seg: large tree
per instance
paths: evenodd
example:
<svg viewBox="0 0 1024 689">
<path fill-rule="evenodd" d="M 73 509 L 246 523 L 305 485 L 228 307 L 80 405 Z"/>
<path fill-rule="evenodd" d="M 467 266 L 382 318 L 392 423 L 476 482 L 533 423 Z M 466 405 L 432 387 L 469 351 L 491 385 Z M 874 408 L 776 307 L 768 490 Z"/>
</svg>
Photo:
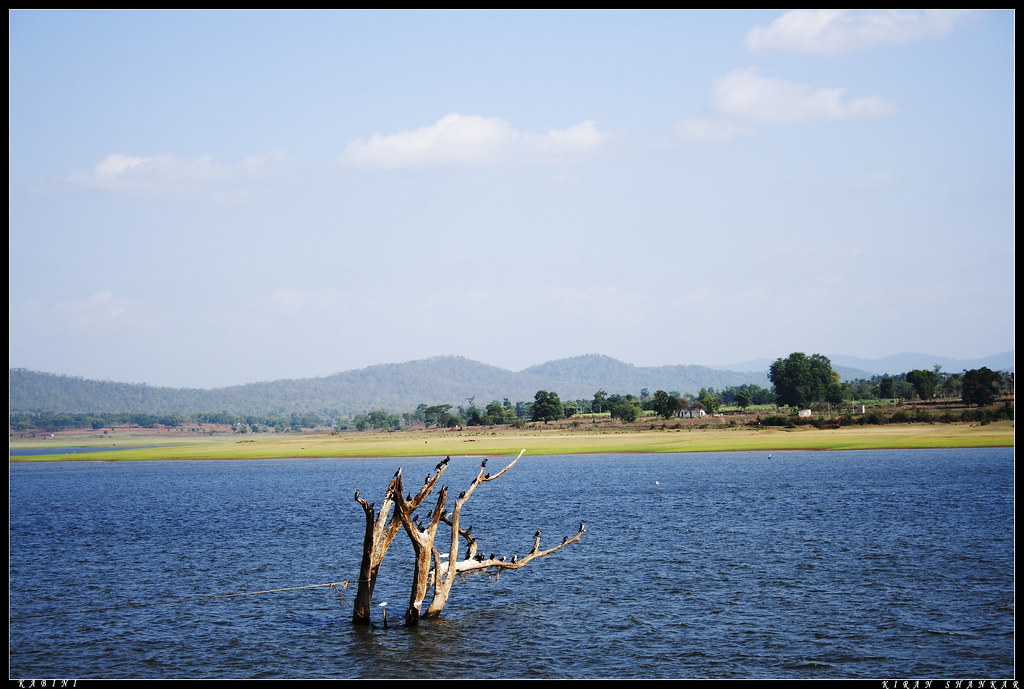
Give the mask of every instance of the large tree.
<svg viewBox="0 0 1024 689">
<path fill-rule="evenodd" d="M 531 409 L 531 417 L 533 421 L 548 421 L 562 419 L 564 413 L 563 406 L 557 393 L 543 390 L 539 390 L 535 395 L 535 400 Z"/>
<path fill-rule="evenodd" d="M 673 395 L 662 390 L 658 390 L 654 393 L 653 400 L 653 408 L 656 413 L 666 419 L 676 415 L 681 408 L 681 402 L 678 395 Z"/>
<path fill-rule="evenodd" d="M 832 370 L 830 360 L 823 355 L 815 354 L 809 357 L 801 352 L 796 352 L 783 359 L 777 359 L 770 367 L 768 376 L 773 386 L 779 405 L 805 407 L 816 401 L 833 400 L 838 397 L 832 387 L 839 387 Z"/>
<path fill-rule="evenodd" d="M 633 423 L 638 419 L 642 411 L 640 402 L 631 395 L 624 396 L 616 394 L 608 397 L 608 408 L 611 418 L 620 420 L 624 423 Z"/>
<path fill-rule="evenodd" d="M 934 371 L 916 369 L 906 373 L 906 380 L 913 385 L 920 399 L 924 400 L 931 399 L 938 384 L 938 374 Z"/>
<path fill-rule="evenodd" d="M 440 427 L 445 426 L 450 417 L 449 413 L 452 406 L 451 404 L 440 404 L 429 406 L 420 405 L 422 414 L 424 421 L 427 426 L 435 426 Z"/>
<path fill-rule="evenodd" d="M 966 405 L 987 406 L 993 404 L 999 395 L 1003 376 L 985 367 L 975 370 L 964 371 L 962 382 L 962 400 Z"/>
</svg>

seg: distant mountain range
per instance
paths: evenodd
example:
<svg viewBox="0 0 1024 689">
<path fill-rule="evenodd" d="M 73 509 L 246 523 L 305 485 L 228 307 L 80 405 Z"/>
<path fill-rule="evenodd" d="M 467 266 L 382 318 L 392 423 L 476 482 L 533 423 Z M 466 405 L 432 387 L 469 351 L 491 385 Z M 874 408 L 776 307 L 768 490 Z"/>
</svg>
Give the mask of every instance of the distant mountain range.
<svg viewBox="0 0 1024 689">
<path fill-rule="evenodd" d="M 701 388 L 723 388 L 751 383 L 768 388 L 767 370 L 773 360 L 760 360 L 724 367 L 685 365 L 639 367 L 602 355 L 591 354 L 552 361 L 515 372 L 452 355 L 393 364 L 383 364 L 317 378 L 280 380 L 212 389 L 184 389 L 81 379 L 77 377 L 17 369 L 9 369 L 9 410 L 18 411 L 77 413 L 102 412 L 132 412 L 153 414 L 215 412 L 238 414 L 285 414 L 310 412 L 327 416 L 348 415 L 383 408 L 395 413 L 414 410 L 419 403 L 465 405 L 470 398 L 481 407 L 495 400 L 532 401 L 537 390 L 555 391 L 563 400 L 590 399 L 600 388 L 611 394 L 639 394 L 643 388 L 696 394 Z M 1013 352 L 983 359 L 967 361 L 909 353 L 872 361 L 850 357 L 832 357 L 833 366 L 845 381 L 885 373 L 901 373 L 918 368 L 931 369 L 936 362 L 949 372 L 986 366 L 994 370 L 1013 371 Z"/>
</svg>

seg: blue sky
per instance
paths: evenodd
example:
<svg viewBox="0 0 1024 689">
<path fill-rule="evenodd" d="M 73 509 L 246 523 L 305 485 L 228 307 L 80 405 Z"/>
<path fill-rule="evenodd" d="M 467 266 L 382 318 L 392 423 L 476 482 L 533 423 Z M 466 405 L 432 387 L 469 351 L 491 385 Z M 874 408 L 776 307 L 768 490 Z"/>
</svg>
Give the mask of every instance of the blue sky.
<svg viewBox="0 0 1024 689">
<path fill-rule="evenodd" d="M 563 357 L 599 352 L 637 365 L 724 364 L 803 351 L 873 358 L 910 351 L 962 359 L 1014 349 L 1014 13 L 996 12 L 155 12 L 9 12 L 9 282 L 10 366 L 100 379 L 199 388 L 311 376 L 438 355 L 459 355 L 512 370 Z"/>
</svg>

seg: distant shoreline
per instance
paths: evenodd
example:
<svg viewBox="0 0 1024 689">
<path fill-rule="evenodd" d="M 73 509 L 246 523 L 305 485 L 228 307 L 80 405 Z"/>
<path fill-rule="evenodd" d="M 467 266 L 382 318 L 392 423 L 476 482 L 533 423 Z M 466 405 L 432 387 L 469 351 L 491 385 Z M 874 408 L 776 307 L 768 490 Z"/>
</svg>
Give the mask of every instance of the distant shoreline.
<svg viewBox="0 0 1024 689">
<path fill-rule="evenodd" d="M 39 449 L 59 443 L 61 447 L 88 447 L 88 451 L 71 454 L 9 456 L 9 462 L 44 461 L 117 461 L 231 459 L 433 457 L 451 455 L 496 456 L 516 454 L 522 448 L 530 455 L 632 453 L 673 453 L 717 451 L 868 450 L 927 448 L 1014 447 L 1014 426 L 1012 420 L 991 423 L 895 424 L 818 429 L 812 427 L 786 428 L 718 428 L 580 431 L 533 429 L 521 430 L 488 428 L 454 431 L 407 431 L 388 433 L 214 435 L 210 436 L 119 434 L 115 436 L 69 435 L 43 440 L 10 440 L 9 449 Z M 130 445 L 144 442 L 148 447 L 116 448 L 119 443 Z"/>
</svg>

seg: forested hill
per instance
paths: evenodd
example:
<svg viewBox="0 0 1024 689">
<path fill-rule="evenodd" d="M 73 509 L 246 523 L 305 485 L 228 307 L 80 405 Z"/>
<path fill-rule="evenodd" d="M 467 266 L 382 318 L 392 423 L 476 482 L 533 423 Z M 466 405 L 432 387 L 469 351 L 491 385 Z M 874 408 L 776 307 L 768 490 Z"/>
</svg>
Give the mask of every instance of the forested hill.
<svg viewBox="0 0 1024 689">
<path fill-rule="evenodd" d="M 639 367 L 605 356 L 591 354 L 558 360 L 524 369 L 521 374 L 582 386 L 580 394 L 573 394 L 570 398 L 581 398 L 592 397 L 595 390 L 602 389 L 611 394 L 637 394 L 645 387 L 653 393 L 657 389 L 695 394 L 702 388 L 723 389 L 727 387 L 751 384 L 768 387 L 767 366 L 763 371 L 749 372 L 728 371 L 693 365 L 675 365 L 655 367 Z M 563 396 L 557 386 L 551 388 Z"/>
<path fill-rule="evenodd" d="M 309 412 L 331 416 L 356 414 L 379 408 L 399 412 L 414 410 L 419 403 L 464 405 L 470 397 L 482 406 L 494 400 L 532 401 L 537 390 L 555 391 L 563 400 L 590 399 L 599 388 L 610 394 L 639 394 L 642 389 L 697 393 L 702 387 L 719 389 L 746 384 L 768 386 L 766 372 L 735 372 L 696 366 L 637 367 L 605 356 L 588 355 L 550 362 L 515 372 L 459 357 L 439 357 L 396 364 L 384 364 L 317 378 L 280 380 L 213 389 L 179 389 L 136 384 L 88 380 L 76 377 L 16 369 L 9 370 L 9 411 L 76 413 L 133 412 L 152 414 L 219 412 L 238 414 L 284 414 Z"/>
</svg>

